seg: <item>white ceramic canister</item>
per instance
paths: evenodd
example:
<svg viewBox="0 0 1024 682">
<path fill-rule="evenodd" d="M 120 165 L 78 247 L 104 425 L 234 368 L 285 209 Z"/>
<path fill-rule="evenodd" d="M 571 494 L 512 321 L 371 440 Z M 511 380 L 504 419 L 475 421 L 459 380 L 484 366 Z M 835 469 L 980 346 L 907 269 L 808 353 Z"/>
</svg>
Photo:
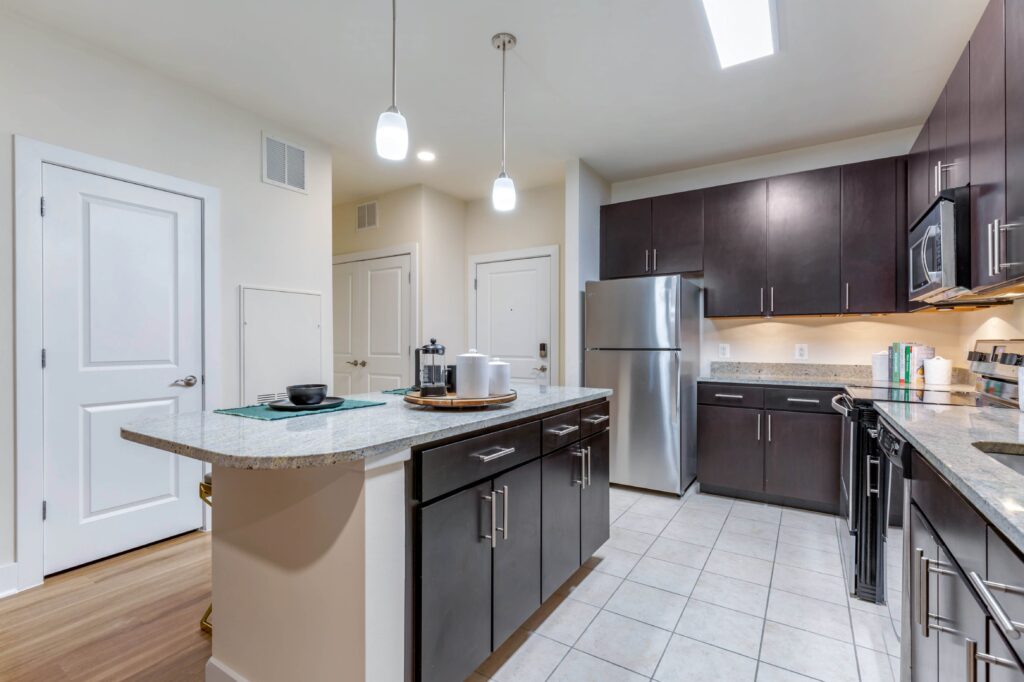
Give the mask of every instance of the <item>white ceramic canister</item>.
<svg viewBox="0 0 1024 682">
<path fill-rule="evenodd" d="M 468 353 L 458 355 L 456 359 L 456 393 L 458 398 L 486 398 L 489 394 L 489 377 L 488 356 L 480 353 L 475 349 L 470 349 Z"/>
<path fill-rule="evenodd" d="M 924 360 L 925 380 L 925 385 L 951 385 L 952 364 L 951 360 L 937 356 L 937 357 Z"/>
<path fill-rule="evenodd" d="M 502 361 L 496 357 L 489 364 L 489 391 L 490 395 L 505 395 L 510 393 L 511 369 L 510 363 Z"/>
</svg>

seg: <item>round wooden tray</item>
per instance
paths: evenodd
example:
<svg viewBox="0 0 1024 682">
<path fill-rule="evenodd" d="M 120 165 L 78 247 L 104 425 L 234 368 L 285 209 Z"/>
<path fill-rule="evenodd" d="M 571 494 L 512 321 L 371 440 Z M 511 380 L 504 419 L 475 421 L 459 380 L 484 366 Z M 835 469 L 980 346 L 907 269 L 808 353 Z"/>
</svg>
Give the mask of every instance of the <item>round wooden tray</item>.
<svg viewBox="0 0 1024 682">
<path fill-rule="evenodd" d="M 404 395 L 404 400 L 412 404 L 447 409 L 479 408 L 499 404 L 508 403 L 517 399 L 517 394 L 514 390 L 509 394 L 489 396 L 485 398 L 459 398 L 452 394 L 445 397 L 422 397 L 418 391 L 410 391 Z"/>
</svg>

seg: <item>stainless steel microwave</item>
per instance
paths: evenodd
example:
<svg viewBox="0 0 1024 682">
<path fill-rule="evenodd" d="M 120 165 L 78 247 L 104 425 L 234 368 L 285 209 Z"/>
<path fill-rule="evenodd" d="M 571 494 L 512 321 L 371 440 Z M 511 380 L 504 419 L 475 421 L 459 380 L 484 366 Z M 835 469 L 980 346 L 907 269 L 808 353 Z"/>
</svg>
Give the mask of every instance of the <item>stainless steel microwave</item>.
<svg viewBox="0 0 1024 682">
<path fill-rule="evenodd" d="M 970 292 L 971 278 L 970 189 L 962 187 L 943 191 L 910 230 L 908 241 L 908 280 L 909 300 L 934 304 L 949 301 Z"/>
</svg>

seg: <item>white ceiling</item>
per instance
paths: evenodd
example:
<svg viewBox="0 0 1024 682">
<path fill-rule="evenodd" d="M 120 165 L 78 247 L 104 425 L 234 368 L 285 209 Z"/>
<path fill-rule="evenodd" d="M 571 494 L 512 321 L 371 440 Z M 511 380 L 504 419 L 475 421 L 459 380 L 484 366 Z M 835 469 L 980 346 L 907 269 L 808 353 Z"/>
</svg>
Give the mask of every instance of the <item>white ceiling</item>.
<svg viewBox="0 0 1024 682">
<path fill-rule="evenodd" d="M 410 124 L 411 157 L 403 163 L 382 162 L 373 153 L 376 116 L 389 105 L 390 2 L 379 0 L 0 0 L 1 5 L 329 142 L 333 149 L 335 200 L 345 200 L 421 182 L 463 198 L 485 197 L 499 166 L 499 55 L 489 43 L 498 30 L 516 33 L 520 43 L 509 56 L 509 172 L 522 188 L 561 180 L 566 158 L 581 157 L 611 182 L 914 125 L 923 121 L 988 0 L 778 0 L 780 54 L 721 71 L 698 0 L 399 0 L 399 106 Z M 421 147 L 435 150 L 439 158 L 430 166 L 413 158 Z"/>
</svg>

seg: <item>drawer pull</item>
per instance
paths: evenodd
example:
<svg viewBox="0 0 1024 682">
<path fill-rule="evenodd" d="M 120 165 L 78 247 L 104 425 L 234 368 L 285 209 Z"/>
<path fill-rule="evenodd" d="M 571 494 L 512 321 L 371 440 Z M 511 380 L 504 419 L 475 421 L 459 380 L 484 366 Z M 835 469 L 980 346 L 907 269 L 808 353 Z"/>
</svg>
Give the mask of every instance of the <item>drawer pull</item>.
<svg viewBox="0 0 1024 682">
<path fill-rule="evenodd" d="M 796 398 L 790 397 L 786 401 L 790 403 L 809 404 L 813 404 L 817 405 L 821 403 L 819 399 L 800 398 Z"/>
<path fill-rule="evenodd" d="M 513 447 L 509 448 L 503 448 L 499 446 L 496 451 L 489 454 L 477 453 L 470 456 L 477 459 L 483 463 L 489 462 L 514 453 L 516 452 L 516 448 Z"/>
<path fill-rule="evenodd" d="M 579 430 L 579 425 L 567 425 L 569 426 L 559 427 L 549 429 L 549 433 L 550 433 L 558 437 L 564 436 Z"/>
<path fill-rule="evenodd" d="M 733 400 L 741 400 L 745 397 L 740 394 L 727 394 L 717 393 L 713 395 L 715 398 Z"/>
<path fill-rule="evenodd" d="M 609 415 L 597 415 L 599 416 L 590 417 L 583 419 L 588 423 L 594 425 L 600 424 L 605 422 L 609 420 Z"/>
<path fill-rule="evenodd" d="M 968 576 L 970 581 L 982 599 L 996 624 L 1009 639 L 1019 639 L 1021 626 L 1010 619 L 989 589 L 989 587 L 1017 594 L 1024 593 L 1020 588 L 982 579 L 977 573 L 972 571 Z"/>
</svg>

